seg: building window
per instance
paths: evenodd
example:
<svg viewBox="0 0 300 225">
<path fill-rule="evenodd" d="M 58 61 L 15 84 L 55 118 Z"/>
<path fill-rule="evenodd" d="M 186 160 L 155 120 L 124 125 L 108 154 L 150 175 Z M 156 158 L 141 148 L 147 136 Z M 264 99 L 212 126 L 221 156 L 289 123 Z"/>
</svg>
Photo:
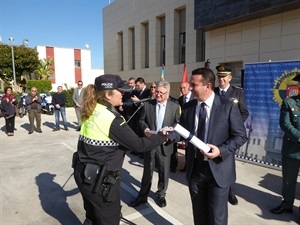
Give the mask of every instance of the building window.
<svg viewBox="0 0 300 225">
<path fill-rule="evenodd" d="M 176 9 L 174 13 L 174 60 L 174 64 L 181 64 L 186 62 L 186 53 L 185 55 L 186 49 L 185 51 L 186 45 L 186 9 L 181 7 L 180 9 Z"/>
<path fill-rule="evenodd" d="M 179 62 L 180 64 L 185 63 L 185 54 L 186 50 L 185 52 L 186 44 L 186 33 L 184 32 L 180 34 L 179 41 Z"/>
<path fill-rule="evenodd" d="M 141 41 L 142 39 L 141 44 L 142 56 L 145 56 L 143 57 L 142 58 L 142 67 L 147 68 L 149 68 L 149 23 L 147 22 L 143 23 L 142 24 L 142 31 L 141 36 L 142 34 Z"/>
<path fill-rule="evenodd" d="M 253 143 L 251 144 L 255 145 L 256 141 L 255 137 L 253 140 Z"/>
<path fill-rule="evenodd" d="M 197 30 L 196 33 L 196 62 L 205 61 L 205 36 L 203 31 Z"/>
<path fill-rule="evenodd" d="M 165 16 L 159 18 L 160 32 L 159 38 L 160 37 L 159 43 L 160 47 L 159 53 L 160 51 L 159 61 L 159 65 L 156 66 L 166 65 L 166 60 L 165 62 L 166 56 L 166 42 L 165 25 Z"/>
<path fill-rule="evenodd" d="M 261 139 L 258 139 L 257 144 L 258 145 L 260 145 Z"/>
<path fill-rule="evenodd" d="M 81 61 L 79 60 L 75 60 L 75 67 L 81 67 Z"/>
<path fill-rule="evenodd" d="M 117 35 L 118 38 L 117 43 L 118 47 L 117 45 L 117 58 L 118 56 L 117 62 L 119 71 L 123 71 L 124 69 L 124 63 L 123 48 L 124 48 L 123 41 L 123 32 L 119 32 Z"/>
<path fill-rule="evenodd" d="M 129 44 L 128 42 L 128 63 L 129 69 L 134 70 L 135 68 L 135 29 L 134 27 L 129 29 L 128 40 Z"/>
</svg>

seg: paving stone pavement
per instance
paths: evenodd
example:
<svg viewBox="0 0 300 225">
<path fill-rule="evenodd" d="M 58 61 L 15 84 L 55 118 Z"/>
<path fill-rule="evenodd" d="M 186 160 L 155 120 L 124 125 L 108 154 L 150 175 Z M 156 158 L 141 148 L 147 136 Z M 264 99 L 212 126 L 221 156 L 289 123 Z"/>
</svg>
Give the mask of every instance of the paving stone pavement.
<svg viewBox="0 0 300 225">
<path fill-rule="evenodd" d="M 15 136 L 9 137 L 5 135 L 4 118 L 0 119 L 0 207 L 0 225 L 80 225 L 84 220 L 84 211 L 81 196 L 73 179 L 71 166 L 72 154 L 76 149 L 78 136 L 75 112 L 73 108 L 67 108 L 67 118 L 70 130 L 53 132 L 54 122 L 54 115 L 42 115 L 42 127 L 43 133 L 28 134 L 29 125 L 27 116 L 21 118 L 17 117 Z M 237 182 L 236 186 L 239 203 L 238 207 L 229 205 L 229 225 L 270 225 L 299 224 L 298 206 L 300 205 L 300 195 L 299 184 L 297 188 L 297 193 L 293 214 L 273 215 L 268 210 L 280 203 L 281 171 L 261 166 L 254 165 L 247 162 L 237 160 Z M 167 206 L 163 208 L 158 207 L 155 202 L 155 194 L 157 183 L 157 174 L 155 173 L 148 203 L 135 208 L 128 207 L 129 202 L 135 198 L 139 189 L 143 167 L 142 160 L 137 156 L 132 155 L 128 152 L 125 157 L 122 173 L 121 195 L 123 220 L 119 224 L 126 224 L 126 219 L 139 225 L 153 224 L 162 225 L 176 224 L 177 225 L 184 224 L 188 225 L 193 224 L 191 204 L 184 172 L 171 173 L 167 196 Z M 184 163 L 184 151 L 179 149 L 179 163 L 178 170 L 182 168 Z"/>
</svg>

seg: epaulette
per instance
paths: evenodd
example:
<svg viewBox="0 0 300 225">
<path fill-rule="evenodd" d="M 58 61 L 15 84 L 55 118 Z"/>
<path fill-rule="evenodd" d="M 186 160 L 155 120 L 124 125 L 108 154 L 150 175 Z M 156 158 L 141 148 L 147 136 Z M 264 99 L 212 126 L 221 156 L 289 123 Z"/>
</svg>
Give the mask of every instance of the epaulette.
<svg viewBox="0 0 300 225">
<path fill-rule="evenodd" d="M 234 88 L 243 90 L 241 89 L 244 89 L 238 86 L 231 86 Z"/>
</svg>

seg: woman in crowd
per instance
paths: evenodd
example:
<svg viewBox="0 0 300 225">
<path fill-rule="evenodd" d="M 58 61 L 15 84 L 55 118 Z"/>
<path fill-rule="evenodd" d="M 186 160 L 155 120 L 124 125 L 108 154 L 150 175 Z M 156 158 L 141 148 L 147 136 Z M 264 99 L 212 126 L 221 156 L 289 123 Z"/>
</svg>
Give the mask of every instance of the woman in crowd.
<svg viewBox="0 0 300 225">
<path fill-rule="evenodd" d="M 154 99 L 155 98 L 156 86 L 156 82 L 152 82 L 151 86 L 150 87 L 150 94 L 149 98 Z"/>
<path fill-rule="evenodd" d="M 125 149 L 130 149 L 138 152 L 147 151 L 167 141 L 167 137 L 160 132 L 156 135 L 139 138 L 116 109 L 118 106 L 122 105 L 122 92 L 130 91 L 130 87 L 117 75 L 108 74 L 97 77 L 94 85 L 88 85 L 84 93 L 82 105 L 82 122 L 77 150 L 74 154 L 73 159 L 74 177 L 83 198 L 86 215 L 84 225 L 92 224 L 95 225 L 118 225 L 120 222 L 121 209 L 120 202 L 120 174 L 125 154 Z"/>
<path fill-rule="evenodd" d="M 1 103 L 1 110 L 4 116 L 5 120 L 6 130 L 6 134 L 9 136 L 14 136 L 15 120 L 16 113 L 16 109 L 15 105 L 17 104 L 16 98 L 12 93 L 12 89 L 11 87 L 7 87 L 6 89 L 5 87 L 5 93 L 2 98 Z"/>
</svg>

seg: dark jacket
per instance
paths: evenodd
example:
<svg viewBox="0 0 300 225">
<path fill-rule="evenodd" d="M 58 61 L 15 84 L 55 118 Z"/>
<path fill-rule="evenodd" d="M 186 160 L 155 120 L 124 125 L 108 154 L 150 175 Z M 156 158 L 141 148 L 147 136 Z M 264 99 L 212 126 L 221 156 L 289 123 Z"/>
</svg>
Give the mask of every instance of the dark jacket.
<svg viewBox="0 0 300 225">
<path fill-rule="evenodd" d="M 282 103 L 280 114 L 280 126 L 284 133 L 282 148 L 282 155 L 285 157 L 300 159 L 300 97 L 299 95 L 297 96 L 293 96 L 285 99 Z"/>
<path fill-rule="evenodd" d="M 249 113 L 247 107 L 245 98 L 244 93 L 242 88 L 235 86 L 231 86 L 230 84 L 230 86 L 226 92 L 224 97 L 235 103 L 237 103 L 238 106 L 243 118 L 243 122 L 244 120 L 245 122 L 248 117 Z M 216 95 L 220 95 L 220 91 L 219 87 L 216 87 L 214 90 Z"/>
</svg>

